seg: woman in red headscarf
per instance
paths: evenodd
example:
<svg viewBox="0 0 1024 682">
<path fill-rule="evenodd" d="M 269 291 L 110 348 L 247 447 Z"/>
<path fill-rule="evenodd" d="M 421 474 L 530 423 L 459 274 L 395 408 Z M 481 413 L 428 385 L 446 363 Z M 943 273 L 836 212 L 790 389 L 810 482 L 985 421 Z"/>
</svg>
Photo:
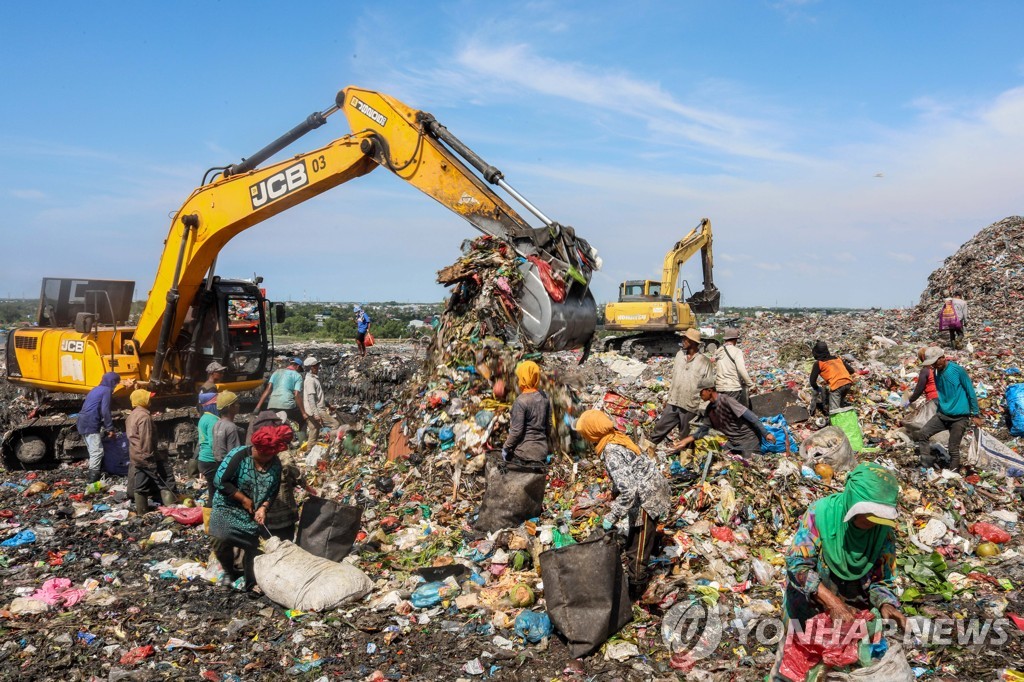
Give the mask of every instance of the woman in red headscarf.
<svg viewBox="0 0 1024 682">
<path fill-rule="evenodd" d="M 259 527 L 265 524 L 267 510 L 277 495 L 281 480 L 281 465 L 277 455 L 287 448 L 293 437 L 291 427 L 279 423 L 262 425 L 254 431 L 251 445 L 240 446 L 229 452 L 219 467 L 214 479 L 216 489 L 210 520 L 210 534 L 214 539 L 214 551 L 225 572 L 226 578 L 232 583 L 239 577 L 233 566 L 234 549 L 242 550 L 246 591 L 256 586 L 252 563 L 258 551 Z"/>
</svg>

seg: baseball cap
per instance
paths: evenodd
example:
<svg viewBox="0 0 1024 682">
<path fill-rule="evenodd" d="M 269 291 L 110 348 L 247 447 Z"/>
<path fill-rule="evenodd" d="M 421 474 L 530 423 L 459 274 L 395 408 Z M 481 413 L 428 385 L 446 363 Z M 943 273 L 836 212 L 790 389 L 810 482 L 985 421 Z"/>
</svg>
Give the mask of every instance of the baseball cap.
<svg viewBox="0 0 1024 682">
<path fill-rule="evenodd" d="M 227 367 L 216 361 L 215 361 L 208 364 L 206 368 L 206 373 L 222 372 L 226 371 Z"/>
<path fill-rule="evenodd" d="M 303 363 L 302 359 L 295 357 L 294 357 L 289 360 L 289 364 L 293 364 L 297 366 L 302 367 Z"/>
<path fill-rule="evenodd" d="M 861 514 L 866 514 L 868 519 L 874 523 L 892 527 L 896 527 L 896 520 L 898 517 L 897 509 L 893 506 L 883 504 L 875 502 L 865 501 L 853 505 L 847 512 L 844 518 L 844 522 L 848 522 L 854 517 Z"/>
<path fill-rule="evenodd" d="M 309 356 L 302 362 L 303 366 L 307 367 L 311 367 L 319 364 L 319 360 L 314 356 Z"/>
<path fill-rule="evenodd" d="M 924 358 L 922 364 L 925 366 L 933 365 L 938 359 L 944 356 L 944 350 L 935 346 L 930 346 L 925 351 Z"/>
<path fill-rule="evenodd" d="M 216 404 L 218 410 L 223 410 L 236 402 L 238 398 L 234 392 L 228 391 L 223 391 L 217 395 Z"/>
<path fill-rule="evenodd" d="M 698 381 L 697 386 L 698 392 L 706 389 L 716 389 L 716 377 L 711 375 L 705 375 Z"/>
</svg>

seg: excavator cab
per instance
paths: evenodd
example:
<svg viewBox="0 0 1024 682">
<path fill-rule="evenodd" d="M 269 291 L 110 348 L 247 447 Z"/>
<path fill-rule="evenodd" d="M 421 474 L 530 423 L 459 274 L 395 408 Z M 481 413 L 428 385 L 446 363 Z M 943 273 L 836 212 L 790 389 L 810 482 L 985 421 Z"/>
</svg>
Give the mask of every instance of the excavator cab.
<svg viewBox="0 0 1024 682">
<path fill-rule="evenodd" d="M 205 379 L 205 367 L 214 360 L 228 367 L 223 381 L 227 383 L 239 383 L 261 380 L 265 372 L 268 358 L 268 329 L 271 323 L 271 305 L 256 282 L 244 280 L 225 280 L 215 277 L 211 287 L 203 287 L 194 305 L 190 308 L 177 343 L 170 355 L 178 358 L 178 366 L 182 369 L 181 376 L 199 382 Z M 280 309 L 276 303 L 273 307 L 275 313 Z"/>
</svg>

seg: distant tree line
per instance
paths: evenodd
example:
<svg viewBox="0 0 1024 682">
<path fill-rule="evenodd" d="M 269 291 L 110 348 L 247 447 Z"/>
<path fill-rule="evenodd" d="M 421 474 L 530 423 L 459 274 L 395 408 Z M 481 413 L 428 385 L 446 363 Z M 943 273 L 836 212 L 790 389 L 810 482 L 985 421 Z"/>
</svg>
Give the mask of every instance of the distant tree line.
<svg viewBox="0 0 1024 682">
<path fill-rule="evenodd" d="M 275 333 L 303 338 L 342 342 L 354 339 L 356 335 L 355 315 L 351 306 L 326 306 L 322 304 L 302 303 L 289 303 L 286 309 L 286 318 L 282 324 L 275 326 Z M 419 331 L 409 323 L 416 320 L 424 322 L 429 332 L 429 320 L 442 312 L 442 304 L 425 304 L 413 306 L 391 302 L 377 304 L 368 304 L 363 306 L 372 320 L 371 332 L 376 338 L 387 339 L 409 338 Z"/>
</svg>

